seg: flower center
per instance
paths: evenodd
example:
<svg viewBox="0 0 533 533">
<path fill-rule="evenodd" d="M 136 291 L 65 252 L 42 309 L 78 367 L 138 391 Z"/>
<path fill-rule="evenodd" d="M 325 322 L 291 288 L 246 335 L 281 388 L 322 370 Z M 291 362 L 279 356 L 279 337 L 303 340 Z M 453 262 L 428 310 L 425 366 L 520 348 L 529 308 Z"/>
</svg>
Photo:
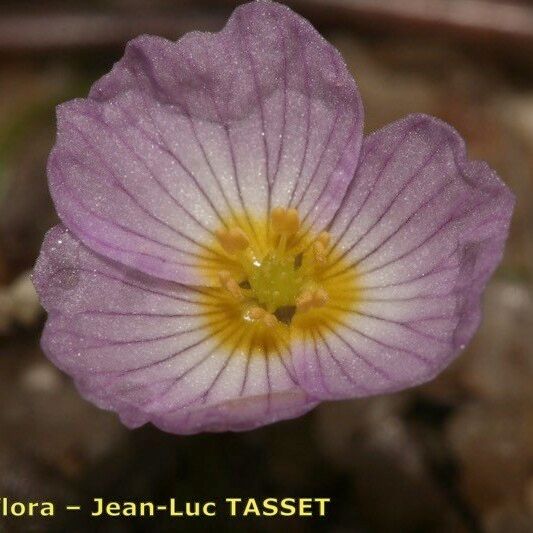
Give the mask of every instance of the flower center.
<svg viewBox="0 0 533 533">
<path fill-rule="evenodd" d="M 295 258 L 288 254 L 281 254 L 277 252 L 270 253 L 261 261 L 252 264 L 248 274 L 248 279 L 253 297 L 256 299 L 258 304 L 272 313 L 284 306 L 291 306 L 295 305 L 296 299 L 302 290 L 305 281 L 304 276 L 300 273 Z"/>
<path fill-rule="evenodd" d="M 275 208 L 263 224 L 249 221 L 219 229 L 215 234 L 225 259 L 217 270 L 219 289 L 210 289 L 206 294 L 206 302 L 210 310 L 208 323 L 217 336 L 227 337 L 234 346 L 245 344 L 250 352 L 259 351 L 263 353 L 280 349 L 280 345 L 288 344 L 292 336 L 308 332 L 319 334 L 323 328 L 331 328 L 345 312 L 351 309 L 357 298 L 354 269 L 334 269 L 343 272 L 342 276 L 331 274 L 331 267 L 338 264 L 330 247 L 331 238 L 327 231 L 314 235 L 302 228 L 298 212 L 294 209 Z"/>
</svg>

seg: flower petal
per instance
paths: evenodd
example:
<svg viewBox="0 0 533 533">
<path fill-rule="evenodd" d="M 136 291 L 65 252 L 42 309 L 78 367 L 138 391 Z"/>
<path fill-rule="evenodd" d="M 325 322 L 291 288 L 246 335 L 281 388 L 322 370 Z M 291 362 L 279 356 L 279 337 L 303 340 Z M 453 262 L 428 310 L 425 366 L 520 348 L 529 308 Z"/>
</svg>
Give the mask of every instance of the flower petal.
<svg viewBox="0 0 533 533">
<path fill-rule="evenodd" d="M 239 342 L 238 324 L 223 324 L 216 335 L 206 327 L 206 315 L 216 322 L 216 310 L 198 289 L 189 289 L 169 281 L 159 281 L 95 255 L 61 225 L 48 232 L 34 273 L 34 282 L 49 316 L 42 342 L 45 352 L 57 366 L 73 377 L 83 395 L 103 408 L 117 411 L 128 426 L 134 427 L 150 421 L 164 429 L 178 433 L 247 429 L 302 414 L 316 405 L 295 383 L 293 372 L 281 355 L 268 357 L 250 356 Z"/>
<path fill-rule="evenodd" d="M 88 99 L 69 102 L 58 107 L 58 138 L 48 166 L 51 192 L 62 221 L 87 245 L 99 253 L 150 274 L 180 283 L 205 284 L 208 279 L 199 275 L 198 262 L 208 268 L 218 252 L 210 246 L 212 230 L 244 218 L 251 227 L 256 219 L 264 219 L 272 206 L 296 206 L 307 225 L 325 224 L 336 210 L 356 167 L 362 138 L 362 107 L 356 85 L 337 51 L 318 34 L 309 23 L 284 6 L 262 0 L 237 8 L 224 29 L 217 34 L 191 33 L 176 42 L 146 35 L 129 42 L 124 56 L 109 73 L 94 85 Z"/>
<path fill-rule="evenodd" d="M 513 195 L 486 163 L 467 160 L 464 143 L 455 130 L 437 119 L 422 115 L 413 115 L 388 126 L 364 140 L 359 168 L 340 208 L 334 217 L 329 229 L 335 251 L 342 260 L 331 267 L 328 277 L 340 276 L 347 268 L 355 268 L 359 290 L 359 298 L 330 331 L 321 331 L 305 340 L 305 348 L 296 355 L 295 366 L 302 385 L 309 392 L 324 398 L 374 394 L 401 389 L 430 379 L 446 366 L 471 338 L 479 323 L 481 291 L 501 258 L 514 203 Z"/>
</svg>

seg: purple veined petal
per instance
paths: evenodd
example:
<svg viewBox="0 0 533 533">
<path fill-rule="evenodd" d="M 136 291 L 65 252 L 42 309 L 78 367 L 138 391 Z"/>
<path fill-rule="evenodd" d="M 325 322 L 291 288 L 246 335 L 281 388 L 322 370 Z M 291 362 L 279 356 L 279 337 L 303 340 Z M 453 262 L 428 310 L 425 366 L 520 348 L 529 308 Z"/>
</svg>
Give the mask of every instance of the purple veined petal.
<svg viewBox="0 0 533 533">
<path fill-rule="evenodd" d="M 203 296 L 200 290 L 153 278 L 97 255 L 87 248 L 66 228 L 58 225 L 47 234 L 34 274 L 34 282 L 49 316 L 42 340 L 43 350 L 57 366 L 71 376 L 82 394 L 102 408 L 116 411 L 128 426 L 136 427 L 149 421 L 168 431 L 185 434 L 203 431 L 244 430 L 305 413 L 316 405 L 296 383 L 290 363 L 279 354 L 270 357 L 250 356 L 238 340 L 238 326 L 217 318 L 221 311 Z M 206 316 L 210 316 L 212 328 L 206 326 Z"/>
<path fill-rule="evenodd" d="M 391 392 L 427 381 L 443 369 L 466 345 L 479 325 L 481 293 L 490 276 L 500 261 L 514 205 L 514 196 L 486 163 L 467 159 L 463 140 L 454 129 L 437 119 L 422 115 L 413 115 L 390 125 L 366 138 L 362 148 L 360 165 L 341 205 L 330 224 L 334 254 L 343 261 L 332 265 L 326 277 L 336 277 L 347 269 L 355 269 L 359 293 L 354 303 L 341 314 L 333 326 L 307 335 L 303 347 L 295 355 L 296 372 L 302 386 L 310 393 L 322 398 L 338 398 Z"/>
<path fill-rule="evenodd" d="M 362 106 L 357 88 L 338 52 L 305 21 L 285 6 L 267 1 L 256 1 L 237 8 L 223 30 L 218 33 L 191 33 L 176 42 L 144 35 L 128 43 L 124 57 L 92 88 L 89 98 L 69 102 L 58 107 L 58 138 L 49 160 L 48 173 L 52 195 L 62 222 L 91 249 L 119 262 L 164 279 L 198 285 L 208 282 L 198 271 L 198 262 L 208 265 L 218 257 L 212 243 L 211 232 L 244 217 L 249 225 L 266 217 L 271 207 L 296 207 L 307 226 L 326 224 L 337 208 L 357 164 L 362 137 Z"/>
</svg>

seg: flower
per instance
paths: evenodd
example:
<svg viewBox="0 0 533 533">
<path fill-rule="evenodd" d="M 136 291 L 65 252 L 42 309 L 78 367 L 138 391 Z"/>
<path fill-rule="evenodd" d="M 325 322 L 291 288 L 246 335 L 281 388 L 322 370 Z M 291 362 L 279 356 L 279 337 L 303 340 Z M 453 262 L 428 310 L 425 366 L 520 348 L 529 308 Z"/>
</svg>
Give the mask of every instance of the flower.
<svg viewBox="0 0 533 533">
<path fill-rule="evenodd" d="M 117 412 L 125 424 L 133 428 L 148 422 L 174 433 L 248 429 L 306 413 L 321 401 L 388 393 L 433 379 L 465 346 L 479 325 L 481 292 L 501 257 L 514 202 L 513 195 L 486 163 L 467 160 L 463 141 L 454 129 L 434 117 L 411 115 L 363 138 L 363 110 L 357 87 L 338 52 L 305 21 L 285 6 L 261 0 L 237 8 L 221 33 L 191 33 L 176 42 L 145 35 L 130 41 L 123 58 L 93 86 L 88 97 L 58 106 L 58 136 L 47 165 L 50 190 L 62 223 L 47 233 L 33 278 L 49 316 L 41 342 L 48 357 L 74 380 L 82 395 L 98 405 Z"/>
</svg>

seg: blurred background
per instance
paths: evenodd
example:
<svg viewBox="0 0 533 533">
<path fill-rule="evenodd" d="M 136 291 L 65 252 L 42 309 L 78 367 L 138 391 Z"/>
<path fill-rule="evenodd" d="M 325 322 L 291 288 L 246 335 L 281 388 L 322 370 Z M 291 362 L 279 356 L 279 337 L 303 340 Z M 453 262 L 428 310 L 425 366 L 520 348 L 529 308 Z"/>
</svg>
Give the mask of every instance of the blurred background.
<svg viewBox="0 0 533 533">
<path fill-rule="evenodd" d="M 0 497 L 82 504 L 96 496 L 119 500 L 214 499 L 228 497 L 316 496 L 333 498 L 327 519 L 251 519 L 238 523 L 221 515 L 206 521 L 109 520 L 104 523 L 61 511 L 55 519 L 0 519 L 0 531 L 165 531 L 170 530 L 267 531 L 396 532 L 455 532 L 528 533 L 533 531 L 533 302 L 531 287 L 533 268 L 533 7 L 530 1 L 462 0 L 305 0 L 285 2 L 310 19 L 341 51 L 359 83 L 365 106 L 367 132 L 414 111 L 433 114 L 453 124 L 466 138 L 470 157 L 487 160 L 515 192 L 518 202 L 504 260 L 484 296 L 484 323 L 466 352 L 433 383 L 396 395 L 323 405 L 305 417 L 247 433 L 177 437 L 147 427 L 128 432 L 113 414 L 101 411 L 81 399 L 68 379 L 45 360 L 38 343 L 44 319 L 29 278 L 44 232 L 56 222 L 46 183 L 45 164 L 55 136 L 54 105 L 86 93 L 91 83 L 107 71 L 122 54 L 125 42 L 139 33 L 153 33 L 175 39 L 190 29 L 219 30 L 236 3 L 229 1 L 185 0 L 5 1 L 0 1 Z"/>
</svg>

